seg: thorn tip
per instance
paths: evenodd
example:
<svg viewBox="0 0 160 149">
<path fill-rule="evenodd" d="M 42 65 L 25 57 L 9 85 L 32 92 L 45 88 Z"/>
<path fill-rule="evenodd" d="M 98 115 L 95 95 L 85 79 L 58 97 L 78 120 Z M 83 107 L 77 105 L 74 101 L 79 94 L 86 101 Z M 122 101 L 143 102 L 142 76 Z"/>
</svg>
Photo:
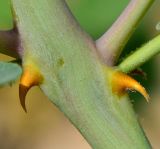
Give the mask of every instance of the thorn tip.
<svg viewBox="0 0 160 149">
<path fill-rule="evenodd" d="M 27 111 L 25 103 L 25 98 L 27 93 L 29 89 L 29 88 L 21 84 L 19 86 L 19 96 L 21 105 L 25 112 L 27 113 Z"/>
<path fill-rule="evenodd" d="M 125 91 L 128 90 L 135 90 L 142 94 L 148 103 L 150 98 L 149 96 L 145 89 L 141 84 L 131 77 L 124 73 L 120 72 L 114 72 L 112 78 L 112 88 L 113 92 L 118 93 L 116 94 L 121 95 L 125 94 Z"/>
</svg>

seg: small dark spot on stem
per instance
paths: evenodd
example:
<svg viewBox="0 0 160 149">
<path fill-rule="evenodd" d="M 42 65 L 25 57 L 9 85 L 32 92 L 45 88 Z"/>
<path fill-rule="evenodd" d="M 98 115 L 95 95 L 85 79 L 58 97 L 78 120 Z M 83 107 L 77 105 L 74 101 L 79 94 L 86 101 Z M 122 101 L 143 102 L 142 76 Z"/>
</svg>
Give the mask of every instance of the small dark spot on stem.
<svg viewBox="0 0 160 149">
<path fill-rule="evenodd" d="M 58 61 L 57 65 L 59 66 L 57 67 L 62 67 L 64 64 L 64 59 L 63 58 L 59 58 Z"/>
</svg>

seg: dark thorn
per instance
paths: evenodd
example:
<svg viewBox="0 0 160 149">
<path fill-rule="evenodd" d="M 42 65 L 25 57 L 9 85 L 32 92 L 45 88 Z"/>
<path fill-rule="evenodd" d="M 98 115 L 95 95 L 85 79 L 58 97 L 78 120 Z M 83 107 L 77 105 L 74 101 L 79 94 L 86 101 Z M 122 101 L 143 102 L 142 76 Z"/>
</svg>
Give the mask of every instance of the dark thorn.
<svg viewBox="0 0 160 149">
<path fill-rule="evenodd" d="M 29 89 L 29 88 L 21 84 L 19 86 L 19 96 L 21 105 L 25 112 L 27 113 L 26 105 L 25 104 L 25 100 L 27 93 Z"/>
</svg>

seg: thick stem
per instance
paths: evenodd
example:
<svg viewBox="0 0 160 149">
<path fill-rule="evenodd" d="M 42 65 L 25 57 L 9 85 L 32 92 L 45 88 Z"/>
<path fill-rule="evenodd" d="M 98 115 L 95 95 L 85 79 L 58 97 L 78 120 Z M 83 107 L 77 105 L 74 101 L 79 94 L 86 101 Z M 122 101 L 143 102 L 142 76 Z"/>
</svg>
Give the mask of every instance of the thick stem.
<svg viewBox="0 0 160 149">
<path fill-rule="evenodd" d="M 154 0 L 131 0 L 131 1 L 123 12 L 120 16 L 107 32 L 99 39 L 96 42 L 97 47 L 105 63 L 109 65 L 114 65 L 122 51 L 128 40 L 136 28 L 136 27 L 148 9 L 151 5 Z"/>
<path fill-rule="evenodd" d="M 129 56 L 123 61 L 119 64 L 118 68 L 122 71 L 128 73 L 134 70 L 143 64 L 154 56 L 158 54 L 160 51 L 160 35 L 159 35 L 153 39 L 140 48 L 137 49 L 134 53 Z"/>
<path fill-rule="evenodd" d="M 103 67 L 97 55 L 94 43 L 91 39 L 79 26 L 75 21 L 67 7 L 64 0 L 12 0 L 14 11 L 17 17 L 17 24 L 22 40 L 22 45 L 24 49 L 23 58 L 23 65 L 24 69 L 28 65 L 37 68 L 43 77 L 43 81 L 40 87 L 53 103 L 57 105 L 59 108 L 82 134 L 94 149 L 105 149 L 118 148 L 120 147 L 124 149 L 133 148 L 133 149 L 137 148 L 146 149 L 150 147 L 137 121 L 136 117 L 126 96 L 120 97 L 124 99 L 120 101 L 118 97 L 112 93 L 109 80 L 105 78 L 109 76 L 109 68 L 104 77 Z"/>
</svg>

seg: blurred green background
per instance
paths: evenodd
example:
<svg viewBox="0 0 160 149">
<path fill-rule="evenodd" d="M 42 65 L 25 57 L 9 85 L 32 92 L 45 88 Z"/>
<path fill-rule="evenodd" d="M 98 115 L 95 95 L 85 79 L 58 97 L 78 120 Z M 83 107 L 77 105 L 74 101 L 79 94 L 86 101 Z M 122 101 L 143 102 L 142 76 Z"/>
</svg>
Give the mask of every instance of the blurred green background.
<svg viewBox="0 0 160 149">
<path fill-rule="evenodd" d="M 0 0 L 0 29 L 3 30 L 11 29 L 13 26 L 12 15 L 10 7 L 11 5 L 10 0 Z"/>
<path fill-rule="evenodd" d="M 86 149 L 90 149 L 90 147 L 79 133 L 69 122 L 57 108 L 53 106 L 41 91 L 36 87 L 31 90 L 27 96 L 27 104 L 28 112 L 26 115 L 20 106 L 18 96 L 18 84 L 9 87 L 9 86 L 0 89 L 0 149 L 50 149 Z M 145 79 L 141 76 L 134 76 L 148 89 L 153 101 L 148 104 L 144 101 L 143 97 L 136 93 L 131 93 L 131 99 L 134 99 L 133 104 L 138 117 L 154 149 L 159 149 L 160 145 L 160 120 L 159 116 L 160 108 L 160 92 L 159 94 L 160 86 L 160 72 L 159 67 L 160 63 L 159 56 L 157 56 L 145 64 L 141 68 L 147 75 L 147 79 Z M 109 28 L 129 2 L 129 0 L 120 0 L 122 1 L 114 0 L 66 0 L 75 17 L 83 29 L 87 32 L 95 39 L 99 37 Z M 133 50 L 134 50 L 159 33 L 156 29 L 156 25 L 160 20 L 159 11 L 160 5 L 160 1 L 156 0 L 154 4 L 140 24 L 125 48 L 124 52 L 121 56 L 120 61 L 128 55 Z M 12 29 L 13 24 L 9 0 L 0 0 L 0 29 L 3 30 Z M 0 59 L 6 61 L 14 59 L 1 54 Z"/>
</svg>

